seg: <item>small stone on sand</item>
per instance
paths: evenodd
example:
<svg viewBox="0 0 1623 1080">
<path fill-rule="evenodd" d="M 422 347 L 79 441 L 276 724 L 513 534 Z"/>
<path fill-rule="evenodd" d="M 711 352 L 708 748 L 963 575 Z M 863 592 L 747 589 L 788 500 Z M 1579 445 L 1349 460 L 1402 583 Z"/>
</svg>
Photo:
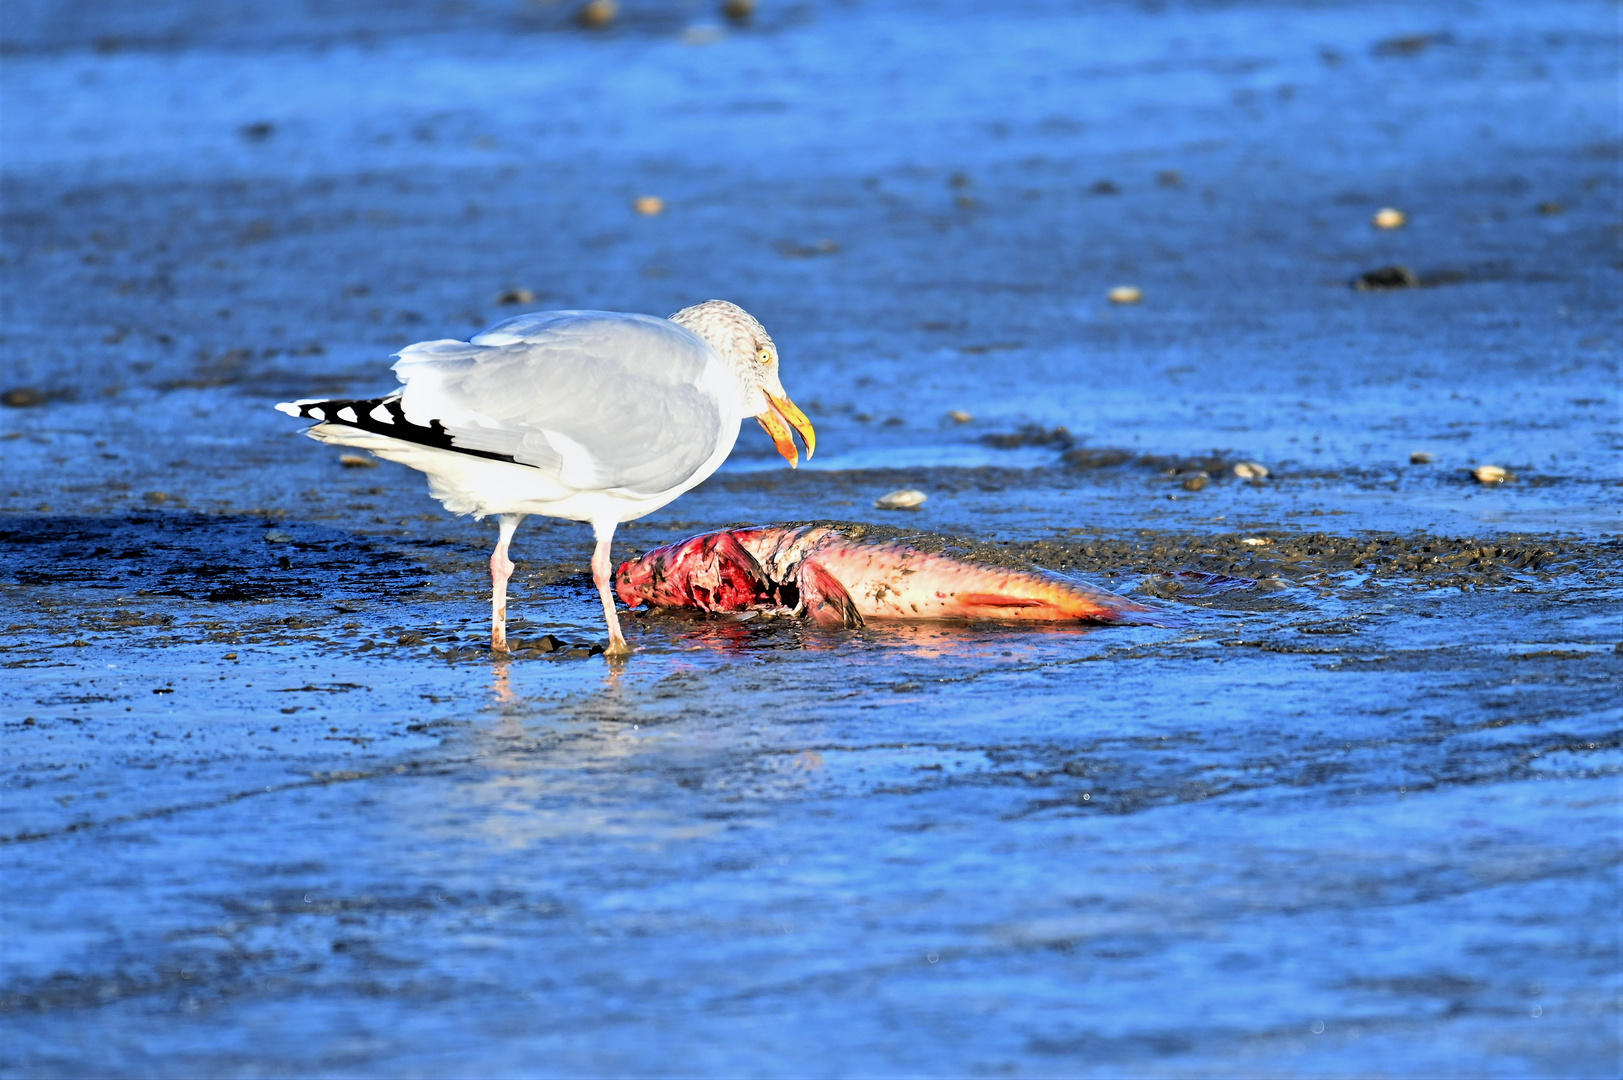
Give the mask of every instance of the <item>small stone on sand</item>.
<svg viewBox="0 0 1623 1080">
<path fill-rule="evenodd" d="M 901 489 L 889 493 L 874 501 L 875 508 L 890 510 L 911 509 L 919 507 L 927 500 L 927 496 L 924 492 L 914 489 Z"/>
<path fill-rule="evenodd" d="M 711 23 L 698 23 L 685 28 L 680 35 L 683 43 L 690 45 L 705 45 L 714 43 L 722 39 L 725 33 L 722 27 Z"/>
<path fill-rule="evenodd" d="M 756 9 L 756 0 L 727 0 L 722 6 L 722 13 L 726 18 L 739 22 L 746 21 L 753 16 Z"/>
<path fill-rule="evenodd" d="M 1122 285 L 1111 289 L 1107 295 L 1107 299 L 1113 304 L 1135 304 L 1141 302 L 1143 298 L 1143 292 L 1138 286 Z"/>
<path fill-rule="evenodd" d="M 1271 539 L 1264 537 L 1254 537 L 1245 537 L 1240 541 L 1243 545 L 1250 546 L 1265 546 L 1272 543 Z"/>
<path fill-rule="evenodd" d="M 947 417 L 954 422 L 961 424 L 969 422 L 973 419 L 973 415 L 965 410 L 957 409 L 948 412 Z"/>
<path fill-rule="evenodd" d="M 1387 230 L 1401 228 L 1406 224 L 1406 216 L 1402 211 L 1389 207 L 1378 210 L 1373 217 L 1373 225 L 1377 228 Z"/>
<path fill-rule="evenodd" d="M 33 388 L 24 387 L 9 389 L 0 394 L 0 404 L 9 407 L 20 408 L 37 406 L 43 404 L 45 400 L 43 393 Z"/>
<path fill-rule="evenodd" d="M 1263 465 L 1256 462 L 1249 461 L 1237 463 L 1233 467 L 1233 472 L 1236 477 L 1243 479 L 1253 479 L 1257 480 L 1264 479 L 1269 475 L 1269 470 Z"/>
<path fill-rule="evenodd" d="M 535 295 L 531 290 L 520 288 L 514 288 L 501 293 L 497 298 L 497 303 L 503 305 L 531 304 L 535 299 Z"/>
<path fill-rule="evenodd" d="M 1415 451 L 1410 453 L 1409 458 L 1409 463 L 1415 465 L 1421 465 L 1433 463 L 1435 460 L 1435 455 L 1429 452 L 1421 451 Z"/>
<path fill-rule="evenodd" d="M 1548 216 L 1555 216 L 1563 213 L 1565 209 L 1562 203 L 1551 201 L 1547 201 L 1539 203 L 1538 208 L 1539 213 Z"/>
<path fill-rule="evenodd" d="M 1358 276 L 1352 284 L 1355 289 L 1361 291 L 1380 291 L 1412 288 L 1419 285 L 1419 279 L 1409 268 L 1399 265 L 1390 265 L 1368 271 Z"/>
<path fill-rule="evenodd" d="M 289 543 L 293 541 L 294 537 L 289 533 L 280 529 L 273 529 L 266 531 L 263 538 L 266 543 Z"/>
<path fill-rule="evenodd" d="M 591 0 L 579 9 L 576 17 L 579 24 L 587 29 L 601 29 L 611 25 L 618 13 L 618 4 L 613 0 Z"/>
<path fill-rule="evenodd" d="M 1514 479 L 1514 475 L 1501 466 L 1493 465 L 1482 465 L 1473 470 L 1472 475 L 1481 484 L 1501 484 Z"/>
<path fill-rule="evenodd" d="M 339 459 L 340 464 L 346 468 L 372 468 L 377 467 L 379 461 L 368 456 L 353 454 L 342 454 Z"/>
<path fill-rule="evenodd" d="M 654 216 L 663 212 L 665 205 L 663 199 L 657 196 L 643 196 L 634 200 L 633 207 L 637 213 L 647 216 Z"/>
<path fill-rule="evenodd" d="M 1187 491 L 1194 492 L 1201 491 L 1209 485 L 1210 479 L 1209 474 L 1203 471 L 1199 471 L 1189 476 L 1182 481 L 1182 488 Z"/>
<path fill-rule="evenodd" d="M 157 505 L 165 503 L 169 500 L 170 496 L 167 492 L 161 491 L 151 491 L 146 493 L 145 497 L 145 501 L 152 504 Z"/>
</svg>

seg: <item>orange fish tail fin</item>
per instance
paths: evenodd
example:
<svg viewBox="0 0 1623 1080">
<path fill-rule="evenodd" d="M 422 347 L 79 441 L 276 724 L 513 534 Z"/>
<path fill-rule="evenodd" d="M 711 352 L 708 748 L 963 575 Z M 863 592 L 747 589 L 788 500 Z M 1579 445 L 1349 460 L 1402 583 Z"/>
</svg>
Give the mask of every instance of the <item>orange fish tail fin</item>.
<svg viewBox="0 0 1623 1080">
<path fill-rule="evenodd" d="M 1072 582 L 1062 607 L 1071 618 L 1096 622 L 1176 628 L 1187 625 L 1184 619 L 1172 611 L 1138 602 L 1108 591 L 1079 583 Z"/>
</svg>

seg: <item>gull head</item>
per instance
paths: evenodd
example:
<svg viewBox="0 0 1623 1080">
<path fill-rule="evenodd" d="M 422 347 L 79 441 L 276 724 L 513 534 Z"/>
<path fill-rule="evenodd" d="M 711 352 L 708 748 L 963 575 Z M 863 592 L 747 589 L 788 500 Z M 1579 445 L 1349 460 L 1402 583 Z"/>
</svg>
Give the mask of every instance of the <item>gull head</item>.
<svg viewBox="0 0 1623 1080">
<path fill-rule="evenodd" d="M 789 398 L 781 383 L 777 348 L 762 324 L 743 309 L 727 301 L 711 300 L 682 309 L 669 318 L 699 335 L 733 368 L 745 390 L 746 407 L 773 439 L 778 451 L 793 466 L 798 465 L 798 453 L 790 428 L 802 435 L 808 460 L 815 450 L 815 431 L 809 419 Z"/>
</svg>

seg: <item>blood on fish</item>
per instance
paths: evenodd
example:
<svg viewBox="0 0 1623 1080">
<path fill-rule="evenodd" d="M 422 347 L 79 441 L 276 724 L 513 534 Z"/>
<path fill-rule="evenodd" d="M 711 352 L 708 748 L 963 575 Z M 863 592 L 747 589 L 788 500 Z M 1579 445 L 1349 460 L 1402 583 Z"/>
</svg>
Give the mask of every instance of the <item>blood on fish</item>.
<svg viewBox="0 0 1623 1080">
<path fill-rule="evenodd" d="M 857 627 L 872 619 L 990 619 L 1051 622 L 1092 622 L 1176 626 L 1182 621 L 1165 611 L 1047 571 L 1012 569 L 920 550 L 903 543 L 868 539 L 826 526 L 763 526 L 706 533 L 657 548 L 619 565 L 615 580 L 619 598 L 629 606 L 687 607 L 716 612 L 760 611 L 803 616 L 819 625 Z"/>
</svg>

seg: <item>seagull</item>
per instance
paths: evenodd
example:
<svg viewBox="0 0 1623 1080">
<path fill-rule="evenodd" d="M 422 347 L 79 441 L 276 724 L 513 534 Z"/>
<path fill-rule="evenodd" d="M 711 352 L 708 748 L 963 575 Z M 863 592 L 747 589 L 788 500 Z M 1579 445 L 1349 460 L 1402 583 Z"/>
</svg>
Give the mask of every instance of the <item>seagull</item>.
<svg viewBox="0 0 1623 1080">
<path fill-rule="evenodd" d="M 506 587 L 514 566 L 507 556 L 510 542 L 523 517 L 533 514 L 590 523 L 596 540 L 592 569 L 610 639 L 608 656 L 629 655 L 615 607 L 610 549 L 615 527 L 661 508 L 709 477 L 731 453 L 742 421 L 754 416 L 793 468 L 799 460 L 791 428 L 804 440 L 808 461 L 815 449 L 814 427 L 781 386 L 777 346 L 760 322 L 732 302 L 711 300 L 682 309 L 666 319 L 639 314 L 581 310 L 539 311 L 501 321 L 466 341 L 447 339 L 416 343 L 399 351 L 393 369 L 403 386 L 389 395 L 364 400 L 306 399 L 275 405 L 287 415 L 318 421 L 305 434 L 324 443 L 356 447 L 426 473 L 430 493 L 452 514 L 499 518 L 498 539 L 490 561 L 492 584 L 492 649 L 506 652 Z"/>
</svg>

